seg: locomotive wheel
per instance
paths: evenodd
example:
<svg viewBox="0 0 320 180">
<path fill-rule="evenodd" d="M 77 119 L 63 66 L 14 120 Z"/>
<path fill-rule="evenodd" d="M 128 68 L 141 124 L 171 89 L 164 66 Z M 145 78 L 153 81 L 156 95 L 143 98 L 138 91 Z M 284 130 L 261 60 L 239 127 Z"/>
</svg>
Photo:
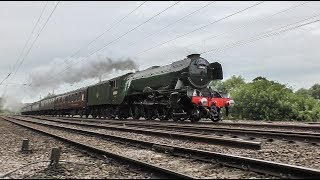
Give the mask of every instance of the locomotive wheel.
<svg viewBox="0 0 320 180">
<path fill-rule="evenodd" d="M 133 108 L 133 112 L 131 109 L 133 116 L 132 114 L 133 119 L 140 119 L 141 115 L 140 111 L 141 111 L 139 107 L 140 106 L 134 105 Z"/>
<path fill-rule="evenodd" d="M 180 120 L 180 121 L 184 121 L 188 119 L 188 117 L 182 117 Z"/>
<path fill-rule="evenodd" d="M 93 116 L 91 117 L 95 119 L 97 117 L 97 113 L 96 110 L 93 110 L 91 115 Z"/>
<path fill-rule="evenodd" d="M 221 120 L 220 113 L 220 108 L 214 107 L 212 107 L 210 114 L 210 118 L 213 122 L 217 122 Z"/>
<path fill-rule="evenodd" d="M 121 120 L 123 120 L 124 119 L 122 115 L 118 115 L 118 119 Z"/>
<path fill-rule="evenodd" d="M 108 108 L 105 110 L 106 116 L 105 114 L 106 118 L 111 119 L 113 119 L 114 118 L 112 112 L 112 108 Z"/>
<path fill-rule="evenodd" d="M 190 120 L 192 123 L 197 122 L 201 119 L 200 113 L 198 109 L 194 108 L 196 109 L 192 109 L 190 113 Z"/>
<path fill-rule="evenodd" d="M 167 120 L 172 119 L 173 115 L 172 113 L 172 109 L 166 109 L 166 115 L 165 120 Z"/>
<path fill-rule="evenodd" d="M 152 118 L 152 111 L 150 107 L 146 106 L 145 109 L 144 118 L 147 120 L 151 120 Z"/>
<path fill-rule="evenodd" d="M 218 116 L 216 116 L 210 119 L 214 122 L 218 122 L 220 119 L 220 117 Z"/>
<path fill-rule="evenodd" d="M 195 108 L 191 110 L 190 115 L 190 121 L 193 122 L 197 122 L 201 119 L 200 112 L 197 108 Z"/>
<path fill-rule="evenodd" d="M 154 119 L 159 118 L 159 112 L 157 108 L 155 106 L 154 109 L 151 109 L 151 120 L 156 120 Z"/>
<path fill-rule="evenodd" d="M 174 120 L 176 122 L 181 120 L 181 118 L 176 116 L 173 116 L 172 120 L 173 118 L 173 122 Z"/>
<path fill-rule="evenodd" d="M 151 120 L 151 118 L 148 114 L 145 118 L 147 120 Z"/>
<path fill-rule="evenodd" d="M 167 112 L 164 107 L 160 107 L 159 110 L 160 110 L 159 113 L 159 119 L 162 121 L 168 120 L 167 116 Z"/>
<path fill-rule="evenodd" d="M 106 119 L 107 114 L 106 109 L 102 109 L 101 112 L 102 118 Z"/>
</svg>

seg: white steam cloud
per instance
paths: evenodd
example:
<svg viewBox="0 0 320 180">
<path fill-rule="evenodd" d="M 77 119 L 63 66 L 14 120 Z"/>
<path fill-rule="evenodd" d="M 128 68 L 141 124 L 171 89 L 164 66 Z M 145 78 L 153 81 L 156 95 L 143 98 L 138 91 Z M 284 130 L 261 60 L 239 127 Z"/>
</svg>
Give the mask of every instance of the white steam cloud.
<svg viewBox="0 0 320 180">
<path fill-rule="evenodd" d="M 67 69 L 65 72 L 59 73 L 67 67 L 65 63 L 61 60 L 57 60 L 53 63 L 47 66 L 40 67 L 35 69 L 30 73 L 29 77 L 31 84 L 31 89 L 36 89 L 40 88 L 45 89 L 56 88 L 63 84 L 67 83 L 71 84 L 75 83 L 89 79 L 107 77 L 111 74 L 118 73 L 116 72 L 122 71 L 133 70 L 137 70 L 137 66 L 134 61 L 128 58 L 124 60 L 120 59 L 114 60 L 110 58 L 97 58 L 99 59 L 90 60 L 86 61 L 89 63 L 83 63 L 79 65 L 75 66 L 69 66 L 72 68 Z M 64 65 L 62 69 L 61 64 Z M 76 60 L 72 62 L 78 62 Z"/>
<path fill-rule="evenodd" d="M 3 94 L 1 98 L 2 108 L 7 109 L 13 112 L 18 112 L 23 105 L 21 102 L 26 98 L 37 99 L 38 101 L 41 95 L 46 94 L 53 91 L 53 89 L 57 89 L 64 85 L 68 84 L 72 84 L 88 80 L 92 82 L 92 80 L 98 82 L 99 79 L 104 80 L 118 76 L 125 73 L 134 71 L 138 69 L 138 68 L 135 62 L 129 58 L 123 59 L 113 59 L 106 57 L 105 59 L 100 57 L 92 59 L 88 59 L 86 63 L 75 63 L 81 60 L 83 58 L 74 59 L 66 63 L 63 59 L 55 59 L 50 63 L 48 65 L 34 68 L 30 73 L 28 78 L 28 82 L 29 86 L 11 88 Z M 70 66 L 72 67 L 61 73 L 65 68 Z M 53 76 L 55 77 L 50 80 L 49 78 Z"/>
</svg>

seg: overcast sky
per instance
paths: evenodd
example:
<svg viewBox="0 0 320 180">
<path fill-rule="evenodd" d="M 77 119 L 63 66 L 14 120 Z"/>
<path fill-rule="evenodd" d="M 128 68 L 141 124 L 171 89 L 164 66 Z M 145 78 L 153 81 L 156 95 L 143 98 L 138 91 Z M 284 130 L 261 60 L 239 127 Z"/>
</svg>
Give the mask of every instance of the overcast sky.
<svg viewBox="0 0 320 180">
<path fill-rule="evenodd" d="M 121 19 L 140 5 L 143 1 L 118 1 L 78 2 L 74 1 L 66 2 L 62 1 L 58 5 L 18 71 L 14 76 L 10 76 L 0 87 L 0 94 L 15 96 L 23 102 L 29 102 L 37 100 L 50 92 L 61 93 L 98 82 L 100 78 L 94 78 L 75 83 L 67 83 L 48 88 L 44 86 L 36 91 L 28 86 L 18 85 L 25 83 L 31 83 L 30 74 L 37 74 L 43 78 L 49 77 L 71 65 L 71 68 L 57 76 L 72 75 L 72 68 L 78 66 L 84 67 L 94 61 L 102 61 L 107 57 L 115 60 L 124 59 L 131 59 L 137 64 L 140 71 L 154 65 L 165 65 L 183 58 L 192 53 L 200 53 L 220 47 L 221 51 L 213 51 L 201 54 L 210 62 L 217 61 L 222 64 L 225 79 L 235 75 L 240 75 L 249 81 L 258 76 L 263 76 L 276 81 L 287 84 L 296 90 L 300 88 L 308 88 L 316 83 L 320 83 L 320 22 L 317 22 L 269 36 L 246 43 L 251 37 L 290 24 L 289 28 L 297 26 L 320 19 L 320 2 L 311 2 L 303 4 L 303 1 L 280 2 L 279 1 L 258 3 L 262 1 L 226 1 L 210 3 L 210 1 L 184 1 L 177 3 L 177 1 L 158 1 L 145 3 L 122 21 L 116 24 Z M 25 2 L 8 2 L 0 1 L 0 82 L 15 68 L 21 52 L 24 56 L 57 3 L 53 1 L 48 2 L 41 19 L 24 51 L 22 51 L 47 1 Z M 114 71 L 103 76 L 104 80 L 129 71 Z M 112 28 L 91 45 L 86 46 L 98 36 L 110 28 Z M 83 49 L 66 63 L 64 61 L 81 49 Z M 241 42 L 230 48 L 223 48 L 237 41 Z M 271 15 L 292 7 L 292 9 L 272 16 Z M 94 54 L 92 53 L 106 45 L 104 49 Z M 191 13 L 193 14 L 177 22 L 176 21 Z M 249 7 L 244 12 L 233 14 Z M 161 12 L 163 13 L 147 21 L 152 17 Z M 151 33 L 156 33 L 147 38 Z"/>
</svg>

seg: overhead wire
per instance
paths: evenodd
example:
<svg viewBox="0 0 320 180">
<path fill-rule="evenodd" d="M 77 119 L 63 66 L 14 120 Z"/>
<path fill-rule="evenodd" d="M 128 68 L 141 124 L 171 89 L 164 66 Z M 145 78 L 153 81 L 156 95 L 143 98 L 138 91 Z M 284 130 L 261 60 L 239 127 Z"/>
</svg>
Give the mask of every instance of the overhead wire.
<svg viewBox="0 0 320 180">
<path fill-rule="evenodd" d="M 96 50 L 88 55 L 82 59 L 76 62 L 72 65 L 69 66 L 63 70 L 57 73 L 52 76 L 50 76 L 48 80 L 51 80 L 58 75 L 66 71 L 72 67 L 73 66 L 81 62 L 86 60 L 91 56 L 104 49 L 108 46 L 117 41 L 126 35 L 140 27 L 163 13 L 173 7 L 179 3 L 181 2 L 179 1 L 178 1 L 173 4 L 169 6 L 155 15 L 146 20 L 140 24 L 131 29 L 118 37 L 115 39 L 109 42 L 102 47 L 97 50 Z"/>
<path fill-rule="evenodd" d="M 192 15 L 209 6 L 215 2 L 210 2 L 205 5 L 186 15 L 181 18 L 180 18 L 172 23 L 171 23 L 168 25 L 155 32 L 150 34 L 146 36 L 142 39 L 140 39 L 136 41 L 129 43 L 128 46 L 129 47 L 142 41 L 143 40 L 147 39 L 152 36 L 153 36 L 167 28 L 175 24 Z"/>
<path fill-rule="evenodd" d="M 15 67 L 17 66 L 20 59 L 21 58 L 24 51 L 32 36 L 42 16 L 47 6 L 48 2 L 49 1 L 47 1 L 43 8 L 42 9 L 42 10 L 39 17 L 38 18 L 35 25 L 32 30 L 32 31 L 29 36 L 19 56 L 14 65 L 12 70 L 0 83 L 1 86 L 3 82 L 10 77 L 13 72 L 15 71 Z M 12 74 L 15 75 L 15 74 L 16 73 Z"/>
<path fill-rule="evenodd" d="M 309 3 L 313 1 L 308 1 L 306 2 L 301 3 L 297 5 L 295 5 L 290 7 L 275 13 L 264 17 L 253 21 L 250 23 L 256 23 L 260 21 L 265 20 L 272 17 L 286 12 L 296 8 L 300 7 Z M 196 44 L 198 44 L 204 41 L 205 41 L 216 38 L 223 35 L 230 34 L 230 32 L 234 32 L 235 31 L 249 26 L 247 25 L 244 25 L 240 26 L 231 30 L 231 31 L 226 32 L 216 35 L 206 38 L 205 38 L 202 40 L 188 45 L 183 48 L 187 48 Z"/>
<path fill-rule="evenodd" d="M 69 60 L 75 56 L 85 48 L 89 47 L 92 44 L 102 37 L 105 33 L 109 32 L 110 30 L 114 28 L 118 25 L 124 20 L 137 10 L 148 1 L 144 1 L 123 17 L 121 19 L 114 23 L 106 30 L 102 33 L 100 34 L 92 40 L 86 45 L 81 48 L 73 54 L 69 57 L 71 58 L 66 59 L 65 62 L 69 61 Z"/>
<path fill-rule="evenodd" d="M 47 6 L 48 2 L 47 0 L 46 3 L 43 8 L 39 17 L 38 18 L 36 23 L 32 30 L 32 31 L 29 36 L 27 41 L 24 46 L 19 56 L 19 57 L 16 62 L 14 67 L 17 65 L 20 59 L 21 58 L 24 51 L 27 45 L 31 39 L 32 36 L 36 28 L 39 23 L 42 16 Z"/>
<path fill-rule="evenodd" d="M 106 33 L 110 31 L 110 30 L 114 28 L 118 25 L 124 20 L 137 10 L 148 1 L 145 1 L 141 3 L 131 11 L 119 20 L 114 23 L 107 29 L 103 32 L 97 36 L 87 44 L 74 53 L 68 58 L 65 59 L 64 62 L 67 63 L 71 60 L 72 62 L 72 58 L 82 51 L 84 49 L 88 47 L 99 39 Z M 32 84 L 31 82 L 30 85 Z"/>
<path fill-rule="evenodd" d="M 311 16 L 295 22 L 287 24 L 288 25 L 281 26 L 277 28 L 260 33 L 257 34 L 245 39 L 234 42 L 224 46 L 224 49 L 239 45 L 240 45 L 243 43 L 250 42 L 253 40 L 258 39 L 258 40 L 262 38 L 269 37 L 270 35 L 274 35 L 280 33 L 286 32 L 294 29 L 314 23 L 318 22 L 320 20 L 317 20 L 310 22 L 305 23 L 305 21 L 313 19 L 319 16 L 320 16 L 320 12 L 316 14 Z M 221 51 L 222 48 L 216 48 L 208 50 L 207 50 L 200 53 L 201 54 L 203 54 L 214 51 Z M 299 24 L 299 23 L 304 23 L 299 25 L 298 25 L 295 24 Z M 291 27 L 289 26 L 293 26 L 293 25 L 297 26 Z M 285 29 L 286 28 L 288 29 Z"/>
<path fill-rule="evenodd" d="M 1 86 L 5 80 L 9 78 L 12 72 L 10 72 L 0 83 Z"/>
<path fill-rule="evenodd" d="M 316 20 L 309 22 L 303 24 L 297 25 L 296 26 L 281 30 L 280 31 L 269 34 L 264 35 L 248 41 L 243 42 L 240 44 L 236 44 L 232 46 L 230 46 L 220 50 L 221 51 L 216 51 L 216 53 L 219 52 L 223 51 L 227 49 L 233 48 L 240 45 L 243 45 L 256 41 L 267 38 L 278 35 L 282 34 L 282 33 L 290 31 L 301 27 L 306 26 L 310 24 L 314 24 L 315 23 L 320 22 L 320 19 L 319 19 L 317 20 Z M 204 52 L 203 54 L 210 52 L 212 51 L 207 51 L 209 52 Z"/>
<path fill-rule="evenodd" d="M 270 15 L 265 16 L 259 19 L 252 21 L 251 24 L 254 23 L 271 18 L 272 17 L 283 13 L 299 7 L 300 7 L 309 3 L 313 1 L 306 1 L 308 2 L 304 2 L 297 5 L 290 6 L 290 7 L 275 13 Z M 245 27 L 248 27 L 248 25 L 244 25 L 240 26 L 231 30 L 232 31 L 222 33 L 218 35 L 212 36 L 208 38 L 196 42 L 183 47 L 183 48 L 187 48 L 195 44 L 199 44 L 198 43 L 210 40 L 226 34 L 229 34 L 234 31 L 237 30 L 241 29 Z"/>
<path fill-rule="evenodd" d="M 179 1 L 175 3 L 166 8 L 157 14 L 153 16 L 137 26 L 128 31 L 112 41 L 108 43 L 101 48 L 88 55 L 85 59 L 86 59 L 92 55 L 104 49 L 108 46 L 117 41 L 126 35 L 135 30 L 144 24 L 148 22 L 161 14 L 171 8 L 181 2 Z"/>
<path fill-rule="evenodd" d="M 36 37 L 32 43 L 26 54 L 21 61 L 18 67 L 14 73 L 16 73 L 19 69 L 23 63 L 33 47 L 36 41 L 39 37 L 41 33 L 44 29 L 49 21 L 51 17 L 55 11 L 60 2 L 59 0 L 54 7 L 54 8 L 51 12 L 47 19 L 46 20 L 44 24 L 38 33 Z"/>
<path fill-rule="evenodd" d="M 140 55 L 149 51 L 156 48 L 168 43 L 185 36 L 197 31 L 198 31 L 207 27 L 211 25 L 221 21 L 229 18 L 245 11 L 261 4 L 265 2 L 266 1 L 261 1 L 263 2 L 260 2 L 245 8 L 229 15 L 214 21 L 209 23 L 205 25 L 188 32 L 178 36 L 166 41 L 152 47 L 142 51 L 136 54 L 136 55 Z"/>
<path fill-rule="evenodd" d="M 320 20 L 316 20 L 311 22 L 309 22 L 284 29 L 283 28 L 305 21 L 311 18 L 307 18 L 307 19 L 286 25 L 260 34 L 252 37 L 248 40 L 239 42 L 239 41 L 236 42 L 231 44 L 232 46 L 228 45 L 223 47 L 230 47 L 241 44 L 242 43 L 249 43 L 260 39 L 265 38 L 276 35 L 304 26 L 315 23 L 320 21 Z M 139 27 L 143 24 L 147 22 L 145 20 L 145 22 L 134 28 L 112 41 L 107 44 L 106 45 L 90 54 L 80 61 L 79 60 L 76 64 L 87 59 L 87 58 L 103 49 L 107 46 L 118 40 L 135 29 Z M 265 19 L 268 17 L 271 17 L 301 6 L 306 4 L 310 2 L 305 2 L 298 5 L 296 5 L 276 13 L 258 20 L 254 21 L 255 22 Z M 200 29 L 199 28 L 197 29 L 192 31 L 184 34 L 175 38 L 160 44 L 144 51 L 140 53 L 137 54 L 139 54 L 143 53 L 169 42 L 189 34 Z M 244 11 L 260 4 L 264 2 L 264 1 L 256 4 L 252 6 L 246 8 L 242 10 L 225 17 L 216 21 L 215 22 L 220 21 L 227 18 Z M 63 70 L 63 71 L 56 74 L 49 79 L 51 79 L 56 75 L 57 75 L 65 71 L 70 68 L 72 67 L 70 66 Z M 202 52 L 201 54 L 203 54 L 211 52 L 217 49 L 216 47 L 216 49 L 212 49 L 207 51 Z M 200 27 L 201 29 L 208 26 L 212 24 L 213 22 L 211 22 L 211 23 L 204 26 Z M 273 31 L 279 30 L 280 28 L 280 31 L 274 32 Z M 149 35 L 145 37 L 150 37 L 150 35 Z M 151 35 L 155 34 L 156 33 L 152 33 Z M 316 17 L 314 16 L 315 17 L 310 17 L 312 18 Z M 153 18 L 149 19 L 150 20 Z M 243 27 L 242 25 L 241 28 Z"/>
<path fill-rule="evenodd" d="M 5 86 L 10 85 L 29 85 L 26 83 L 7 83 L 2 85 L 7 85 Z"/>
</svg>

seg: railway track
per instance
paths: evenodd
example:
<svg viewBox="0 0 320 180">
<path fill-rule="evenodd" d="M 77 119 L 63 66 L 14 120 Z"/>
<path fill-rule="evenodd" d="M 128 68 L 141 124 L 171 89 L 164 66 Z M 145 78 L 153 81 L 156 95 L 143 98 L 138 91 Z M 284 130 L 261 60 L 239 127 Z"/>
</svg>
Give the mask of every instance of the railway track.
<svg viewBox="0 0 320 180">
<path fill-rule="evenodd" d="M 137 168 L 138 167 L 150 173 L 153 173 L 156 177 L 161 178 L 166 178 L 193 179 L 195 178 L 187 175 L 186 175 L 158 166 L 131 158 L 119 155 L 101 148 L 93 146 L 77 141 L 49 132 L 44 130 L 38 129 L 32 126 L 23 124 L 17 119 L 13 120 L 12 119 L 3 117 L 3 119 L 4 119 L 15 124 L 34 130 L 43 134 L 48 135 L 62 141 L 70 144 L 76 147 L 89 152 L 97 155 L 104 160 L 104 156 L 115 159 L 116 160 L 124 163 L 129 164 L 133 167 Z"/>
<path fill-rule="evenodd" d="M 122 143 L 127 143 L 138 144 L 144 147 L 154 149 L 158 151 L 165 151 L 177 156 L 184 156 L 188 155 L 190 157 L 207 162 L 217 162 L 221 163 L 226 166 L 243 169 L 251 171 L 275 176 L 283 178 L 320 178 L 320 171 L 315 169 L 308 168 L 290 165 L 260 160 L 238 156 L 199 150 L 181 147 L 171 146 L 144 141 L 131 139 L 117 136 L 112 136 L 94 132 L 80 130 L 76 128 L 67 128 L 70 132 L 70 130 L 87 134 L 89 134 L 101 137 L 115 140 Z M 4 118 L 7 120 L 25 127 L 32 128 L 32 127 L 24 125 L 16 121 L 26 121 L 19 118 L 15 117 L 16 120 L 12 120 L 11 118 Z M 64 128 L 66 131 L 66 127 L 59 126 L 55 126 L 55 128 Z M 74 144 L 75 142 L 67 140 L 67 142 Z M 60 139 L 62 138 L 54 135 L 53 136 Z M 97 151 L 101 154 L 101 149 Z M 48 126 L 54 126 L 46 124 Z M 43 132 L 47 134 L 47 132 Z M 87 148 L 87 146 L 84 147 Z"/>
<path fill-rule="evenodd" d="M 223 126 L 235 127 L 264 128 L 280 129 L 293 130 L 302 130 L 307 131 L 305 130 L 314 131 L 320 131 L 320 127 L 319 123 L 310 123 L 298 125 L 299 124 L 279 124 L 270 122 L 266 123 L 267 122 L 259 123 L 251 123 L 227 122 L 224 121 L 220 122 L 215 122 L 207 121 L 209 122 L 204 121 L 195 123 L 193 123 L 186 121 L 181 121 L 177 122 L 171 121 L 146 120 L 142 119 L 138 120 L 132 120 L 126 119 L 128 120 L 110 119 L 98 119 L 100 118 L 95 119 L 91 118 L 69 117 L 56 117 L 59 118 L 64 119 L 85 120 L 94 122 L 99 121 L 99 122 L 103 121 L 107 122 L 112 121 L 118 121 L 125 123 L 130 122 L 141 123 L 145 123 L 166 124 L 172 124 L 187 125 L 203 127 L 214 126 L 212 127 Z"/>
<path fill-rule="evenodd" d="M 286 140 L 291 141 L 300 141 L 310 143 L 314 145 L 320 142 L 320 133 L 297 132 L 287 131 L 264 130 L 260 129 L 253 129 L 245 128 L 241 129 L 237 128 L 215 127 L 199 127 L 191 125 L 182 125 L 170 124 L 156 123 L 136 122 L 132 122 L 128 121 L 124 122 L 120 121 L 113 121 L 109 120 L 105 123 L 123 126 L 148 127 L 148 128 L 163 129 L 187 132 L 188 133 L 197 133 L 209 135 L 210 134 L 221 136 L 226 135 L 236 138 L 239 136 L 253 140 L 257 137 L 268 139 L 270 142 L 274 139 Z M 74 122 L 75 124 L 79 123 L 80 124 L 84 124 L 83 122 L 103 123 L 103 125 L 105 121 L 89 119 L 60 118 L 54 119 L 45 117 L 33 116 L 32 117 L 45 120 L 53 120 L 57 122 L 66 122 L 58 119 L 66 120 L 71 123 Z"/>
<path fill-rule="evenodd" d="M 184 132 L 178 132 L 174 130 L 164 130 L 152 128 L 131 127 L 120 125 L 122 126 L 116 125 L 103 124 L 91 123 L 77 122 L 73 122 L 57 119 L 41 117 L 33 117 L 38 119 L 61 123 L 69 124 L 74 125 L 79 125 L 87 127 L 101 128 L 106 129 L 110 129 L 120 131 L 140 133 L 160 136 L 163 137 L 167 137 L 186 140 L 189 140 L 211 144 L 216 144 L 228 146 L 232 147 L 252 149 L 261 149 L 261 144 L 260 142 L 248 141 L 237 138 L 212 137 L 211 135 L 202 135 L 198 133 Z"/>
</svg>

